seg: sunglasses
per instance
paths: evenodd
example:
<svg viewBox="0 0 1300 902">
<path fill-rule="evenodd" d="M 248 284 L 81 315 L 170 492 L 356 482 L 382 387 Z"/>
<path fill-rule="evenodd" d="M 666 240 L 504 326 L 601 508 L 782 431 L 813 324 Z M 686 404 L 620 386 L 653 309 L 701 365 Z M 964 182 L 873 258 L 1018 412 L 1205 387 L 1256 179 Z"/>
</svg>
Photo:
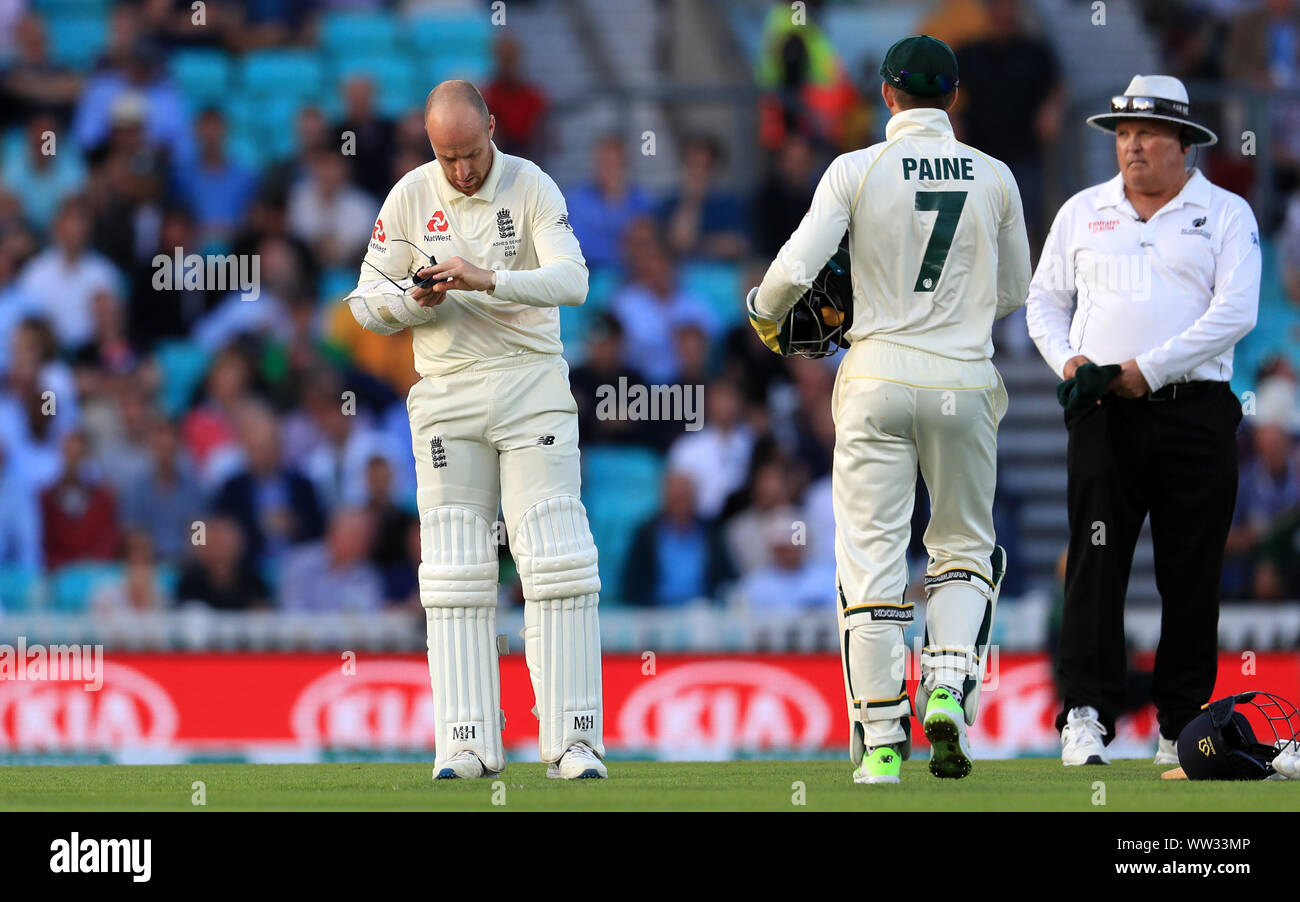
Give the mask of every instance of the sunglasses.
<svg viewBox="0 0 1300 902">
<path fill-rule="evenodd" d="M 363 263 L 369 266 L 396 287 L 405 292 L 414 288 L 427 288 L 437 281 L 434 276 L 428 276 L 423 279 L 416 279 L 416 273 L 425 266 L 418 266 L 406 276 L 411 279 L 413 285 L 403 286 L 367 260 L 363 260 Z M 407 244 L 426 257 L 431 265 L 437 265 L 435 258 L 413 243 L 399 237 L 393 237 L 393 241 Z"/>
<path fill-rule="evenodd" d="M 902 69 L 892 74 L 892 80 L 898 86 L 912 93 L 922 94 L 930 89 L 932 85 L 939 87 L 939 93 L 947 93 L 957 87 L 959 79 L 945 74 L 931 75 Z"/>
<path fill-rule="evenodd" d="M 1111 113 L 1141 113 L 1188 116 L 1189 111 L 1188 104 L 1160 98 L 1141 96 L 1113 96 L 1110 100 Z"/>
</svg>

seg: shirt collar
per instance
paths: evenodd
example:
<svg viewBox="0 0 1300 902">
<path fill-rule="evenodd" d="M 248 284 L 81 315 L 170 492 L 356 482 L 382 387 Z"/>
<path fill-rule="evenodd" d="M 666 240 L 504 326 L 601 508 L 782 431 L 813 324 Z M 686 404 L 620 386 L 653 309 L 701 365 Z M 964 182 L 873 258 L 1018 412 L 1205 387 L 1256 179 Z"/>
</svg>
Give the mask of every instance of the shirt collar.
<svg viewBox="0 0 1300 902">
<path fill-rule="evenodd" d="M 1198 169 L 1194 167 L 1191 176 L 1180 191 L 1162 210 L 1174 210 L 1189 204 L 1209 209 L 1211 202 L 1211 184 Z M 1097 207 L 1125 207 L 1132 209 L 1125 194 L 1122 174 L 1118 173 L 1112 179 L 1103 184 L 1099 192 L 1097 202 Z"/>
<path fill-rule="evenodd" d="M 932 108 L 915 108 L 898 112 L 890 118 L 886 126 L 886 141 L 892 141 L 906 134 L 925 133 L 953 136 L 952 126 L 946 111 Z"/>
<path fill-rule="evenodd" d="M 496 147 L 494 142 L 490 142 L 492 161 L 488 176 L 477 192 L 471 196 L 467 196 L 454 187 L 447 179 L 440 165 L 435 162 L 440 183 L 445 188 L 444 195 L 449 203 L 460 201 L 481 201 L 489 204 L 493 202 L 502 176 L 503 164 L 502 155 Z"/>
</svg>

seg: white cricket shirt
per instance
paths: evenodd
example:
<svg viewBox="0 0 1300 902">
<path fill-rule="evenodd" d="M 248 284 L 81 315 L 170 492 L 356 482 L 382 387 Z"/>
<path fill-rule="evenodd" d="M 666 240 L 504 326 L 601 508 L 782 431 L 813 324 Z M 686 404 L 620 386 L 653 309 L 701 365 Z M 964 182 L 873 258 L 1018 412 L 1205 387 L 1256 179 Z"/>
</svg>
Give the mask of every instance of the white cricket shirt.
<svg viewBox="0 0 1300 902">
<path fill-rule="evenodd" d="M 569 224 L 565 201 L 556 183 L 533 162 L 500 152 L 493 143 L 493 160 L 487 179 L 474 195 L 466 196 L 450 185 L 436 160 L 410 171 L 393 187 L 376 220 L 359 277 L 359 290 L 381 278 L 371 265 L 404 284 L 409 274 L 429 264 L 427 254 L 442 262 L 456 256 L 482 268 L 498 270 L 494 292 L 449 291 L 429 322 L 412 327 L 415 366 L 422 377 L 450 373 L 481 359 L 531 352 L 562 353 L 558 306 L 583 304 L 587 294 L 588 272 L 577 240 Z"/>
<path fill-rule="evenodd" d="M 1122 174 L 1078 193 L 1066 202 L 1056 216 L 1030 287 L 1026 313 L 1029 332 L 1047 363 L 1061 376 L 1068 360 L 1080 354 L 1102 365 L 1135 359 L 1152 392 L 1170 383 L 1193 381 L 1229 381 L 1233 371 L 1233 346 L 1254 327 L 1257 314 L 1261 267 L 1258 227 L 1252 210 L 1243 198 L 1217 187 L 1195 169 L 1181 192 L 1144 223 L 1125 195 Z"/>
<path fill-rule="evenodd" d="M 752 306 L 759 316 L 779 321 L 807 289 L 849 231 L 855 318 L 848 337 L 853 341 L 874 337 L 959 360 L 983 360 L 992 355 L 992 321 L 1022 306 L 1030 276 L 1029 249 L 1018 188 L 1007 165 L 955 139 L 947 113 L 936 109 L 912 109 L 893 115 L 886 126 L 886 141 L 836 158 L 822 177 L 808 213 L 768 269 Z"/>
</svg>

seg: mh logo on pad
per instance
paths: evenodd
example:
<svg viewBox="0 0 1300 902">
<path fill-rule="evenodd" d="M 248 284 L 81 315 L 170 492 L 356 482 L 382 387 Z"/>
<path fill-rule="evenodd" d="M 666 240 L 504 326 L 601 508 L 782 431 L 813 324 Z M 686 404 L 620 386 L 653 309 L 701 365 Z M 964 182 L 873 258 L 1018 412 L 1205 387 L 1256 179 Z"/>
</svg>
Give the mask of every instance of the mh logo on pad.
<svg viewBox="0 0 1300 902">
<path fill-rule="evenodd" d="M 588 731 L 594 729 L 595 725 L 595 720 L 594 715 L 588 714 L 574 715 L 573 724 L 573 729 L 577 731 Z"/>
<path fill-rule="evenodd" d="M 463 724 L 461 725 L 452 725 L 450 728 L 451 739 L 454 741 L 469 741 L 476 738 L 476 725 L 472 724 Z"/>
</svg>

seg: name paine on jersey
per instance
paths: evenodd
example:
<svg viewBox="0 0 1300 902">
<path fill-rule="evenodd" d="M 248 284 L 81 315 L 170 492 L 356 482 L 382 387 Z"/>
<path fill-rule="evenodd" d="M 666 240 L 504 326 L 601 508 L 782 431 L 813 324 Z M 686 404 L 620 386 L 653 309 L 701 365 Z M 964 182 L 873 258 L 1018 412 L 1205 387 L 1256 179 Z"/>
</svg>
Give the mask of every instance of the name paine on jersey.
<svg viewBox="0 0 1300 902">
<path fill-rule="evenodd" d="M 903 180 L 911 180 L 914 175 L 917 180 L 929 181 L 944 180 L 975 180 L 973 159 L 968 157 L 943 157 L 927 158 L 901 157 L 901 163 Z"/>
</svg>

